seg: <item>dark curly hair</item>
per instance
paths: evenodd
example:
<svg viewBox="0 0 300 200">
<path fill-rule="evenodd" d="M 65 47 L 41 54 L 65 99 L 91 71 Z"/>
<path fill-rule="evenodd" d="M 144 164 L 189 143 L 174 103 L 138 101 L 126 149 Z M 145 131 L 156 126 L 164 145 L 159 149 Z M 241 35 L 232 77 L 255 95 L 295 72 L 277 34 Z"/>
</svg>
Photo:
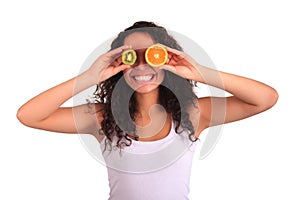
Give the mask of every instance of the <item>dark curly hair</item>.
<svg viewBox="0 0 300 200">
<path fill-rule="evenodd" d="M 133 90 L 125 82 L 123 76 L 123 72 L 121 72 L 98 84 L 94 96 L 95 102 L 103 104 L 102 108 L 97 112 L 101 112 L 103 119 L 101 123 L 101 127 L 98 132 L 102 135 L 106 135 L 105 143 L 105 147 L 108 143 L 111 146 L 114 137 L 117 137 L 116 147 L 131 146 L 132 140 L 129 136 L 134 136 L 135 140 L 138 140 L 138 136 L 134 122 L 137 111 L 137 104 Z M 161 85 L 159 85 L 159 103 L 166 111 L 166 112 L 171 114 L 175 127 L 175 131 L 178 135 L 184 131 L 188 131 L 189 137 L 191 141 L 197 141 L 194 137 L 195 130 L 190 120 L 187 108 L 192 105 L 194 101 L 197 97 L 193 91 L 193 87 L 197 85 L 194 81 L 188 80 L 174 74 L 168 71 L 165 71 L 164 79 Z M 111 50 L 122 46 L 126 37 L 132 33 L 137 32 L 143 32 L 149 34 L 155 43 L 159 43 L 181 51 L 183 49 L 172 36 L 168 34 L 166 29 L 151 22 L 139 21 L 118 34 L 118 36 L 111 42 Z M 124 101 L 127 95 L 129 102 L 129 108 L 128 106 L 128 102 Z M 131 120 L 126 120 L 128 117 L 128 109 Z M 119 95 L 115 95 L 113 102 L 112 99 L 113 93 Z M 112 108 L 114 108 L 114 113 L 112 112 Z M 118 115 L 117 119 L 113 117 Z M 118 83 L 118 87 L 114 86 Z M 172 91 L 168 89 L 172 87 Z M 181 94 L 176 96 L 175 94 Z"/>
</svg>

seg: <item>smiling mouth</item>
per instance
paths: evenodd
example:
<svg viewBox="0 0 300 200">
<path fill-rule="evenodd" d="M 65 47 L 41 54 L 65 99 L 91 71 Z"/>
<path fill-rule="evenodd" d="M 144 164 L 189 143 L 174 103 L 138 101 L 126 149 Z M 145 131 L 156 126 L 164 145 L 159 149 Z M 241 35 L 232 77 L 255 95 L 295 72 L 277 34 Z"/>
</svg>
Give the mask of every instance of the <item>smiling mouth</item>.
<svg viewBox="0 0 300 200">
<path fill-rule="evenodd" d="M 132 78 L 136 81 L 151 81 L 154 77 L 156 75 L 152 74 L 149 74 L 151 75 L 140 75 L 132 76 Z"/>
</svg>

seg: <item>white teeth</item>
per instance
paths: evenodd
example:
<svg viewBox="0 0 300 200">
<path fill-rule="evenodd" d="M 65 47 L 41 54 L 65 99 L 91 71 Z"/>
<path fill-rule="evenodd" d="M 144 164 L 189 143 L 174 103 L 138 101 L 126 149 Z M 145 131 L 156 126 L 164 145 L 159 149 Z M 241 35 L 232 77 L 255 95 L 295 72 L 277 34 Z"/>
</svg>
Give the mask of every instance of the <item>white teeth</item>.
<svg viewBox="0 0 300 200">
<path fill-rule="evenodd" d="M 148 81 L 152 79 L 153 75 L 148 75 L 146 76 L 134 76 L 134 79 L 140 81 Z"/>
</svg>

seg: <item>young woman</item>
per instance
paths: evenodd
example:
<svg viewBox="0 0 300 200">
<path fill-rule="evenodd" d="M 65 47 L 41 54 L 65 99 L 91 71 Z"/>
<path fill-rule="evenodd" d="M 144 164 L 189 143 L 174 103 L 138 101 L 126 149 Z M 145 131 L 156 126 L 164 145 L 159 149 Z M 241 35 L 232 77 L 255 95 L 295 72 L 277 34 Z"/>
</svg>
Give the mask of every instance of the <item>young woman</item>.
<svg viewBox="0 0 300 200">
<path fill-rule="evenodd" d="M 98 57 L 96 61 L 85 71 L 79 75 L 44 92 L 31 99 L 18 110 L 17 117 L 25 126 L 51 131 L 66 133 L 84 133 L 91 134 L 97 138 L 102 148 L 105 161 L 108 169 L 110 192 L 110 199 L 173 199 L 188 199 L 191 162 L 197 139 L 203 130 L 209 127 L 240 120 L 262 112 L 270 108 L 276 103 L 278 96 L 277 92 L 271 87 L 255 80 L 228 73 L 215 70 L 201 65 L 184 52 L 175 39 L 169 35 L 166 29 L 151 22 L 140 21 L 121 32 L 112 43 L 110 51 Z M 169 54 L 166 64 L 160 67 L 151 67 L 147 62 L 144 55 L 147 48 L 156 43 L 163 45 Z M 62 107 L 61 105 L 71 97 L 96 84 L 95 101 L 86 104 L 73 107 Z M 233 95 L 227 97 L 209 97 L 197 98 L 193 90 L 197 81 L 224 90 Z M 137 59 L 134 65 L 127 65 L 122 62 L 121 56 L 124 51 L 133 48 L 137 54 Z"/>
</svg>

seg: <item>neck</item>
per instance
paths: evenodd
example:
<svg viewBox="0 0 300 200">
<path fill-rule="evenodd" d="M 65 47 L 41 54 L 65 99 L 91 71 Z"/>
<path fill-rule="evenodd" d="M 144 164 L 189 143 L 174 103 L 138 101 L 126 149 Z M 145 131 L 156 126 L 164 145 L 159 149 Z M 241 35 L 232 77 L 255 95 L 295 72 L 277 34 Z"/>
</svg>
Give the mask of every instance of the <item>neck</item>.
<svg viewBox="0 0 300 200">
<path fill-rule="evenodd" d="M 154 107 L 152 106 L 159 103 L 159 90 L 157 87 L 157 89 L 148 93 L 136 93 L 135 95 L 137 103 L 137 105 L 138 115 L 143 118 L 149 118 L 149 115 L 151 109 L 151 112 L 155 111 L 157 108 L 157 112 L 159 109 L 156 107 Z"/>
<path fill-rule="evenodd" d="M 160 105 L 159 104 L 159 89 L 155 89 L 157 90 L 152 91 L 149 93 L 136 93 L 135 95 L 137 103 L 137 112 L 135 117 L 136 129 L 140 137 L 151 137 L 156 134 L 160 132 L 165 126 L 167 118 L 168 117 L 166 112 L 164 108 Z"/>
</svg>

